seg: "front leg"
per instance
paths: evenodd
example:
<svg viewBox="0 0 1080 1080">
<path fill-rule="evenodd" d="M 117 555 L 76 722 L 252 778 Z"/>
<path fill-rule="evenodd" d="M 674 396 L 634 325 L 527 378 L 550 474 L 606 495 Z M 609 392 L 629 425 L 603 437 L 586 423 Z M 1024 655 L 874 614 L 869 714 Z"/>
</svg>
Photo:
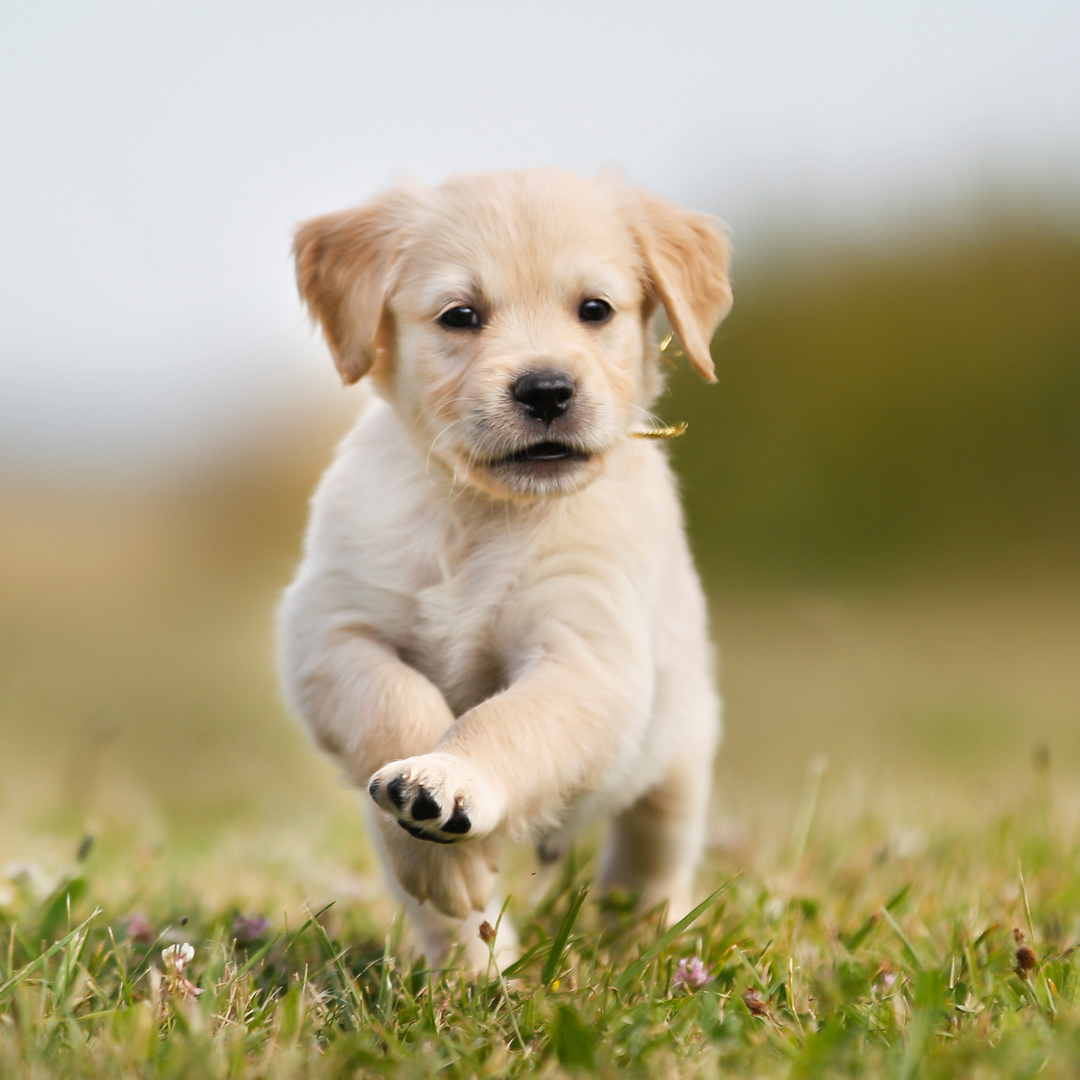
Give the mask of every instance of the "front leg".
<svg viewBox="0 0 1080 1080">
<path fill-rule="evenodd" d="M 296 712 L 302 717 L 317 743 L 339 761 L 352 782 L 365 788 L 373 770 L 393 759 L 430 752 L 453 724 L 455 717 L 438 688 L 416 669 L 403 662 L 368 626 L 356 625 L 329 628 L 307 626 L 306 610 L 298 603 L 287 603 L 283 611 L 282 667 L 286 691 Z"/>
<path fill-rule="evenodd" d="M 371 631 L 360 624 L 327 629 L 310 623 L 309 608 L 292 597 L 283 611 L 282 664 L 287 689 L 295 710 L 305 721 L 317 742 L 335 757 L 353 783 L 366 788 L 373 770 L 388 761 L 432 751 L 455 719 L 441 692 L 417 670 L 406 664 Z M 496 842 L 463 850 L 441 849 L 408 835 L 380 814 L 377 840 L 390 872 L 403 890 L 421 902 L 430 901 L 441 913 L 461 919 L 485 907 L 493 891 Z"/>
<path fill-rule="evenodd" d="M 464 714 L 450 727 L 433 752 L 393 762 L 373 775 L 369 789 L 376 802 L 413 836 L 441 844 L 459 844 L 503 831 L 521 839 L 556 826 L 570 798 L 589 791 L 608 792 L 638 749 L 651 704 L 652 678 L 644 621 L 618 593 L 606 596 L 600 590 L 566 605 L 560 621 L 550 619 L 551 602 L 539 606 L 534 622 L 515 610 L 515 620 L 529 630 L 518 640 L 517 676 L 506 689 Z"/>
</svg>

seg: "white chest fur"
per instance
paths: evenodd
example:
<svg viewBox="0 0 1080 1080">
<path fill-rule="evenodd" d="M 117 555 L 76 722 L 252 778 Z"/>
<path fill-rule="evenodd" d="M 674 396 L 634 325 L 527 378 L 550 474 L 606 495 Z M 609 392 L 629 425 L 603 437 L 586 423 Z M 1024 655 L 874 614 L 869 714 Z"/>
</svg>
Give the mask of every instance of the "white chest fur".
<svg viewBox="0 0 1080 1080">
<path fill-rule="evenodd" d="M 415 594 L 415 619 L 405 630 L 402 645 L 412 660 L 440 687 L 454 711 L 459 714 L 503 687 L 509 659 L 499 633 L 499 615 L 511 596 L 518 573 L 489 538 L 475 537 L 470 545 L 463 545 L 460 537 L 456 543 L 440 545 L 432 554 L 438 578 L 431 584 L 418 588 Z"/>
</svg>

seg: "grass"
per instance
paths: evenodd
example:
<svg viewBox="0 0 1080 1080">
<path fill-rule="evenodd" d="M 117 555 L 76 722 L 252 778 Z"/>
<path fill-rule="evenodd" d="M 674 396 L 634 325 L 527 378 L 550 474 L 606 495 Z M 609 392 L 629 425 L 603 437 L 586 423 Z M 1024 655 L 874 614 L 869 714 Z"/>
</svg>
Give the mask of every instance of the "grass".
<svg viewBox="0 0 1080 1080">
<path fill-rule="evenodd" d="M 242 907 L 182 881 L 167 850 L 148 860 L 131 843 L 81 847 L 67 867 L 9 867 L 0 917 L 0 1075 L 19 1077 L 507 1077 L 531 1075 L 829 1077 L 1076 1076 L 1080 1062 L 1080 833 L 1064 806 L 1051 807 L 1044 761 L 1017 782 L 1026 795 L 1009 811 L 924 818 L 925 832 L 898 832 L 880 815 L 815 820 L 813 782 L 797 810 L 789 844 L 713 850 L 702 883 L 714 891 L 693 923 L 662 932 L 656 914 L 632 915 L 624 897 L 603 905 L 587 891 L 592 865 L 587 849 L 572 856 L 542 898 L 527 901 L 528 862 L 511 871 L 511 909 L 523 930 L 525 957 L 506 977 L 467 978 L 458 970 L 429 971 L 403 947 L 400 926 L 369 900 L 296 901 L 280 911 L 284 880 L 310 878 L 302 859 L 266 864 L 240 858 Z M 183 974 L 200 993 L 171 992 L 161 950 L 181 941 L 193 944 L 195 956 Z M 679 983 L 678 962 L 696 957 L 704 964 L 709 980 L 699 987 Z"/>
</svg>

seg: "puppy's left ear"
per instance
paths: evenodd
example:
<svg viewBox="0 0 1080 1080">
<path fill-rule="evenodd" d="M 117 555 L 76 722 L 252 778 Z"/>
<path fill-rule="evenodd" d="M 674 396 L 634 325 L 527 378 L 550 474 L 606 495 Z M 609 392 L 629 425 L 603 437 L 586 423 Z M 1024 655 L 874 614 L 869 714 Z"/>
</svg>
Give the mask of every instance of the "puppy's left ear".
<svg viewBox="0 0 1080 1080">
<path fill-rule="evenodd" d="M 355 383 L 375 364 L 385 350 L 386 304 L 404 234 L 416 207 L 416 193 L 408 187 L 387 191 L 365 206 L 309 220 L 296 229 L 294 244 L 298 288 L 312 316 L 320 323 L 342 379 L 347 384 Z"/>
<path fill-rule="evenodd" d="M 683 209 L 662 199 L 635 190 L 630 197 L 631 225 L 648 272 L 650 292 L 663 306 L 670 324 L 696 370 L 708 382 L 717 382 L 710 352 L 710 342 L 717 327 L 730 310 L 733 300 L 728 276 L 729 250 L 720 222 L 708 215 Z"/>
</svg>

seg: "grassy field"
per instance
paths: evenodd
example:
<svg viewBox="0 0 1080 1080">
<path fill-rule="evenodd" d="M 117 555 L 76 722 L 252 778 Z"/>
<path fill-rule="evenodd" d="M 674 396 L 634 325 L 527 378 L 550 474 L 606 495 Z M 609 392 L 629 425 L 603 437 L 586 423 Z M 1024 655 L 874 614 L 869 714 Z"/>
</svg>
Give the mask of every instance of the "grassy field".
<svg viewBox="0 0 1080 1080">
<path fill-rule="evenodd" d="M 603 910 L 587 890 L 591 867 L 586 844 L 543 897 L 529 899 L 530 872 L 523 858 L 511 872 L 512 910 L 524 929 L 525 959 L 502 980 L 427 970 L 401 950 L 400 929 L 371 897 L 367 866 L 348 824 L 289 830 L 234 830 L 229 841 L 206 839 L 194 859 L 168 842 L 153 850 L 114 835 L 49 866 L 9 866 L 3 906 L 4 954 L 0 969 L 0 1075 L 95 1077 L 557 1076 L 584 1072 L 607 1076 L 1073 1077 L 1080 1068 L 1080 838 L 1074 810 L 1054 798 L 1044 765 L 1014 775 L 1015 807 L 976 811 L 948 798 L 906 812 L 902 829 L 881 807 L 841 821 L 815 821 L 813 771 L 785 845 L 757 844 L 734 833 L 716 836 L 701 887 L 712 892 L 695 923 L 661 934 L 655 918 L 630 917 L 616 902 Z M 164 949 L 190 941 L 194 955 L 184 971 L 171 973 Z"/>
<path fill-rule="evenodd" d="M 271 605 L 294 555 L 260 510 L 217 495 L 177 502 L 48 500 L 39 495 L 10 499 L 0 520 L 3 545 L 3 751 L 0 768 L 0 1076 L 200 1077 L 557 1075 L 579 1071 L 641 1076 L 1072 1076 L 1080 1066 L 1080 975 L 1072 948 L 1080 941 L 1080 664 L 1080 594 L 1061 580 L 995 588 L 950 582 L 900 588 L 782 588 L 750 593 L 716 587 L 713 606 L 729 717 L 701 897 L 728 883 L 696 923 L 672 938 L 659 938 L 656 921 L 574 902 L 590 879 L 593 844 L 586 837 L 562 879 L 540 895 L 530 852 L 507 853 L 511 906 L 532 956 L 507 986 L 416 967 L 380 886 L 352 797 L 281 712 L 271 671 Z M 184 975 L 202 994 L 168 993 L 162 949 L 189 942 L 195 953 Z M 699 957 L 709 979 L 700 988 L 678 983 L 679 963 Z"/>
<path fill-rule="evenodd" d="M 272 607 L 295 562 L 306 497 L 341 423 L 275 434 L 269 445 L 185 486 L 133 493 L 64 490 L 9 477 L 0 506 L 0 1077 L 198 1077 L 471 1076 L 1074 1077 L 1080 1068 L 1080 595 L 1075 381 L 1080 368 L 1080 323 L 1066 294 L 1080 266 L 1080 244 L 1068 238 L 1005 238 L 966 248 L 748 283 L 717 353 L 722 380 L 712 399 L 679 377 L 664 415 L 692 422 L 677 448 L 696 543 L 709 577 L 727 720 L 700 899 L 717 892 L 692 925 L 662 936 L 655 913 L 639 918 L 588 893 L 596 837 L 585 837 L 557 881 L 543 881 L 529 851 L 506 852 L 511 911 L 530 951 L 506 982 L 421 969 L 383 893 L 352 795 L 283 714 L 272 673 Z M 163 950 L 189 943 L 194 954 L 182 972 L 170 971 Z M 923 313 L 935 296 L 940 334 Z"/>
</svg>

